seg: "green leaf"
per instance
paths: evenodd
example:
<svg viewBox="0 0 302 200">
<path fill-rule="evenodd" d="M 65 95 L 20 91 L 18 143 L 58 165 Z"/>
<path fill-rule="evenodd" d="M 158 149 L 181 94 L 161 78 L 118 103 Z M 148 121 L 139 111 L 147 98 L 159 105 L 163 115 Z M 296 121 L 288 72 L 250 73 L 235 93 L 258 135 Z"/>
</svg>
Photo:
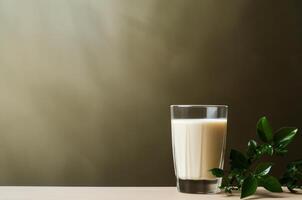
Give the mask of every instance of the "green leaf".
<svg viewBox="0 0 302 200">
<path fill-rule="evenodd" d="M 295 193 L 297 192 L 293 189 L 297 188 L 297 181 L 293 180 L 289 180 L 291 181 L 288 181 L 286 185 L 289 191 L 293 193 Z"/>
<path fill-rule="evenodd" d="M 254 157 L 256 154 L 257 142 L 254 140 L 250 140 L 248 143 L 248 147 L 247 154 L 249 157 Z"/>
<path fill-rule="evenodd" d="M 274 192 L 283 192 L 282 189 L 280 182 L 275 177 L 271 176 L 264 176 L 266 177 L 261 178 L 261 186 L 262 186 L 269 191 Z"/>
<path fill-rule="evenodd" d="M 275 148 L 275 152 L 277 155 L 281 155 L 281 156 L 285 155 L 288 151 L 287 149 L 283 149 Z"/>
<path fill-rule="evenodd" d="M 232 191 L 230 187 L 226 187 L 225 190 L 226 193 L 232 194 Z"/>
<path fill-rule="evenodd" d="M 298 129 L 293 127 L 285 127 L 280 129 L 275 133 L 274 138 L 274 142 L 277 147 L 281 148 L 285 148 L 293 139 L 297 133 Z"/>
<path fill-rule="evenodd" d="M 221 182 L 220 189 L 222 189 L 229 186 L 230 184 L 228 177 L 223 177 Z"/>
<path fill-rule="evenodd" d="M 287 171 L 290 173 L 294 173 L 298 171 L 297 166 L 292 163 L 289 163 L 287 166 Z"/>
<path fill-rule="evenodd" d="M 263 176 L 267 175 L 270 171 L 273 164 L 274 163 L 266 162 L 264 163 L 262 163 L 258 164 L 255 170 L 255 174 L 259 176 Z"/>
<path fill-rule="evenodd" d="M 302 180 L 302 172 L 298 171 L 296 173 L 296 177 L 298 180 Z"/>
<path fill-rule="evenodd" d="M 242 185 L 245 178 L 245 176 L 240 174 L 236 175 L 235 177 L 238 184 L 238 188 L 240 188 Z"/>
<path fill-rule="evenodd" d="M 257 179 L 253 176 L 249 176 L 245 179 L 244 180 L 242 185 L 241 194 L 241 198 L 244 198 L 248 196 L 253 195 L 256 191 L 258 185 L 257 183 Z"/>
<path fill-rule="evenodd" d="M 257 124 L 257 133 L 260 139 L 264 142 L 271 142 L 273 139 L 273 134 L 272 129 L 266 117 L 262 117 L 262 119 L 261 117 Z"/>
<path fill-rule="evenodd" d="M 272 156 L 274 151 L 273 147 L 269 144 L 264 144 L 260 146 L 259 149 L 260 155 L 262 155 L 266 154 Z"/>
<path fill-rule="evenodd" d="M 247 169 L 249 165 L 249 162 L 247 158 L 240 152 L 236 150 L 232 149 L 230 153 L 231 167 L 231 169 Z"/>
<path fill-rule="evenodd" d="M 210 170 L 214 176 L 219 177 L 223 177 L 224 175 L 224 171 L 222 169 L 218 168 L 214 168 Z"/>
<path fill-rule="evenodd" d="M 254 140 L 250 140 L 248 143 L 248 147 L 251 149 L 256 149 L 257 145 L 257 142 Z"/>
</svg>

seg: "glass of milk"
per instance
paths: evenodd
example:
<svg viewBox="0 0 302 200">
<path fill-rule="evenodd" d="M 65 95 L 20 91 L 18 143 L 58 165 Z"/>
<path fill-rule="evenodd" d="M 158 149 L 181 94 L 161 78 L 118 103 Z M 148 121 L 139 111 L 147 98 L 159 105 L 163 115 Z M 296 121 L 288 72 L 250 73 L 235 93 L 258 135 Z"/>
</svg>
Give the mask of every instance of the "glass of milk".
<svg viewBox="0 0 302 200">
<path fill-rule="evenodd" d="M 186 193 L 215 193 L 219 192 L 218 186 L 220 185 L 221 179 L 215 177 L 209 170 L 213 168 L 223 168 L 225 147 L 226 143 L 227 123 L 227 115 L 228 107 L 225 105 L 171 105 L 171 118 L 172 140 L 174 164 L 175 173 L 177 180 L 177 185 L 178 191 Z"/>
</svg>

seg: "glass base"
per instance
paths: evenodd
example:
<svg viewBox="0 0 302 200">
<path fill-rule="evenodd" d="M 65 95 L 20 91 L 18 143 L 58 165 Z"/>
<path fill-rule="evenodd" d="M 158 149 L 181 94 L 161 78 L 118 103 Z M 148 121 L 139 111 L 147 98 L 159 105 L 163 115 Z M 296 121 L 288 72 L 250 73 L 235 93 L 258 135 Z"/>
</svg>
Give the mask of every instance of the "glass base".
<svg viewBox="0 0 302 200">
<path fill-rule="evenodd" d="M 214 180 L 189 180 L 177 179 L 177 188 L 179 192 L 186 193 L 202 194 L 211 193 L 216 193 L 220 192 L 220 190 L 218 186 L 220 185 L 220 179 Z"/>
</svg>

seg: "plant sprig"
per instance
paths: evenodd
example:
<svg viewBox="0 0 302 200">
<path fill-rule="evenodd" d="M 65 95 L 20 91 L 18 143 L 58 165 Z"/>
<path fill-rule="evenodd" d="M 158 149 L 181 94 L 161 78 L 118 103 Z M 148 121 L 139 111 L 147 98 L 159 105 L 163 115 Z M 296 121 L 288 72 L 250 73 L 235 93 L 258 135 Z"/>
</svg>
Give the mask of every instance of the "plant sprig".
<svg viewBox="0 0 302 200">
<path fill-rule="evenodd" d="M 280 156 L 285 155 L 288 151 L 287 147 L 293 140 L 297 133 L 298 129 L 293 127 L 287 127 L 281 128 L 274 133 L 266 117 L 259 118 L 257 125 L 257 134 L 262 143 L 258 143 L 254 140 L 249 140 L 247 150 L 243 153 L 234 149 L 231 150 L 229 158 L 230 160 L 230 170 L 225 170 L 218 168 L 211 169 L 211 171 L 214 176 L 222 178 L 220 189 L 221 189 L 228 193 L 232 193 L 232 191 L 237 190 L 241 191 L 241 198 L 244 198 L 254 194 L 260 185 L 270 192 L 282 192 L 282 186 L 286 186 L 291 192 L 296 192 L 296 189 L 302 189 L 301 179 L 302 181 L 302 160 L 295 161 L 288 164 L 284 173 L 280 179 L 273 176 L 270 173 L 274 163 L 270 162 L 259 162 L 259 160 L 265 156 L 271 157 L 272 156 Z"/>
</svg>

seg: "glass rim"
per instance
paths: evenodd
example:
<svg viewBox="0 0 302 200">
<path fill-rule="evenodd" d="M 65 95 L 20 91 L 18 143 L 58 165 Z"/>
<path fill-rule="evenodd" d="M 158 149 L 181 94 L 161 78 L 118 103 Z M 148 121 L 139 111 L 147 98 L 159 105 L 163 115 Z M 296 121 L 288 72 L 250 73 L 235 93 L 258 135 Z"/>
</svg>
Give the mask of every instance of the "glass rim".
<svg viewBox="0 0 302 200">
<path fill-rule="evenodd" d="M 190 104 L 186 105 L 184 104 L 176 105 L 178 104 L 174 104 L 169 106 L 171 107 L 169 108 L 177 107 L 181 107 L 185 108 L 187 107 L 191 108 L 189 107 L 193 108 L 191 107 L 195 108 L 193 107 L 198 108 L 206 108 L 210 107 L 223 108 L 228 108 L 228 105 L 208 105 L 194 104 L 188 105 Z"/>
</svg>

